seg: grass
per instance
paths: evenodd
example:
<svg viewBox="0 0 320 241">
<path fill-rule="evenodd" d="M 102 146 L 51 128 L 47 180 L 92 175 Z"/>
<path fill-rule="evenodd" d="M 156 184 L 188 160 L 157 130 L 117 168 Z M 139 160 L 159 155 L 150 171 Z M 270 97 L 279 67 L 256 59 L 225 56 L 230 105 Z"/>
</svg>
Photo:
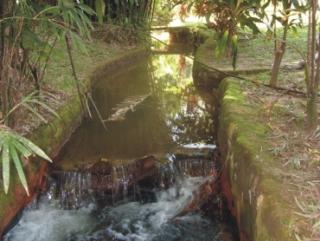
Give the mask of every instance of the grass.
<svg viewBox="0 0 320 241">
<path fill-rule="evenodd" d="M 67 94 L 72 94 L 76 91 L 70 63 L 67 53 L 65 43 L 61 41 L 54 50 L 45 77 L 44 82 L 47 86 L 58 91 L 62 91 Z M 99 62 L 103 61 L 104 59 L 111 58 L 124 50 L 120 46 L 112 45 L 108 45 L 103 42 L 97 40 L 93 40 L 85 43 L 85 50 L 77 49 L 73 49 L 73 57 L 77 74 L 80 80 L 84 81 L 84 78 L 87 78 L 88 70 L 93 69 L 95 65 Z"/>
<path fill-rule="evenodd" d="M 255 35 L 245 32 L 240 34 L 238 46 L 238 53 L 237 66 L 236 70 L 240 70 L 267 69 L 271 69 L 273 61 L 274 47 L 274 42 L 271 38 L 267 36 L 265 32 Z M 287 48 L 283 60 L 283 64 L 295 64 L 303 59 L 299 52 L 306 53 L 307 49 L 307 28 L 301 28 L 296 32 L 289 30 Z M 232 58 L 224 55 L 218 57 L 215 53 L 215 41 L 212 36 L 204 45 L 200 47 L 197 53 L 197 57 L 199 57 L 208 64 L 225 71 L 232 71 Z M 282 35 L 280 30 L 279 30 L 278 36 Z"/>
<path fill-rule="evenodd" d="M 254 37 L 248 41 L 243 41 L 240 45 L 240 52 L 248 53 L 248 56 L 257 59 L 266 59 L 273 60 L 274 39 L 268 36 L 266 32 L 261 33 L 251 37 Z M 302 51 L 305 55 L 307 51 L 307 27 L 301 27 L 296 31 L 290 30 L 288 34 L 287 43 L 287 48 L 284 57 L 284 62 L 290 62 L 294 59 L 297 60 L 302 58 L 297 50 Z M 279 30 L 276 35 L 280 38 L 283 30 Z"/>
<path fill-rule="evenodd" d="M 295 90 L 303 92 L 306 92 L 305 74 L 303 70 L 286 70 L 284 69 L 280 71 L 278 79 L 279 79 L 278 86 Z M 271 74 L 269 71 L 253 74 L 247 75 L 244 76 L 259 83 L 265 84 L 269 84 L 269 82 L 271 78 Z"/>
</svg>

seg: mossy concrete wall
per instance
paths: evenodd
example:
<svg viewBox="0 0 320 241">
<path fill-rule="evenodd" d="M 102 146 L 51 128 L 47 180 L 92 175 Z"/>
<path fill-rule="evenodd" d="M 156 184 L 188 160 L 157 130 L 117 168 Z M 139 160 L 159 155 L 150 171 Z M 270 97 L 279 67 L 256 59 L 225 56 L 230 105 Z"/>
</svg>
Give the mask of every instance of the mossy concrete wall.
<svg viewBox="0 0 320 241">
<path fill-rule="evenodd" d="M 239 80 L 232 78 L 226 78 L 220 83 L 219 90 L 220 108 L 218 138 L 218 143 L 222 157 L 223 172 L 222 179 L 223 187 L 229 201 L 229 207 L 237 219 L 238 225 L 240 231 L 241 241 L 290 241 L 295 240 L 291 225 L 294 219 L 293 214 L 294 210 L 290 203 L 290 199 L 283 194 L 286 187 L 282 184 L 280 167 L 281 163 L 277 162 L 270 153 L 270 147 L 267 141 L 267 135 L 268 129 L 266 125 L 260 121 L 259 116 L 261 111 L 258 105 L 250 103 L 240 87 Z"/>
<path fill-rule="evenodd" d="M 197 50 L 195 54 L 195 58 L 193 66 L 193 77 L 194 83 L 197 87 L 202 88 L 218 88 L 218 87 L 220 83 L 227 75 L 222 72 L 214 70 L 210 63 L 212 58 L 216 58 L 214 55 L 215 42 L 216 42 L 214 38 L 212 37 L 213 38 L 208 38 Z"/>
<path fill-rule="evenodd" d="M 221 153 L 222 175 L 222 183 L 224 192 L 228 199 L 228 204 L 231 211 L 236 218 L 239 228 L 241 241 L 287 241 L 295 240 L 293 224 L 297 221 L 295 214 L 296 209 L 293 196 L 287 192 L 288 187 L 284 183 L 283 168 L 281 162 L 274 157 L 271 152 L 271 146 L 268 142 L 268 127 L 261 117 L 263 110 L 259 105 L 250 101 L 241 87 L 240 79 L 227 77 L 231 75 L 256 73 L 268 70 L 268 63 L 263 61 L 257 64 L 254 55 L 250 56 L 243 52 L 238 59 L 238 68 L 234 71 L 228 58 L 217 59 L 214 53 L 215 45 L 215 38 L 210 38 L 196 50 L 193 72 L 194 82 L 197 87 L 211 89 L 218 102 L 214 104 L 218 106 L 218 145 Z M 246 88 L 257 88 L 252 83 L 246 82 Z"/>
<path fill-rule="evenodd" d="M 57 111 L 59 118 L 54 117 L 48 124 L 43 124 L 28 135 L 28 138 L 38 145 L 54 159 L 57 155 L 62 147 L 69 138 L 73 132 L 80 124 L 82 120 L 83 114 L 78 96 L 73 94 L 61 108 Z M 16 216 L 41 190 L 44 186 L 45 182 L 45 177 L 48 165 L 45 161 L 37 160 L 32 160 L 29 165 L 25 166 L 31 196 L 27 196 L 16 174 L 12 168 L 10 189 L 8 195 L 4 194 L 1 182 L 0 185 L 0 239 L 8 226 Z M 84 91 L 90 91 L 91 87 L 95 81 L 118 72 L 120 68 L 125 68 L 129 65 L 142 59 L 150 53 L 146 47 L 141 47 L 113 57 L 95 66 L 88 67 L 88 73 L 86 78 L 84 78 Z"/>
</svg>

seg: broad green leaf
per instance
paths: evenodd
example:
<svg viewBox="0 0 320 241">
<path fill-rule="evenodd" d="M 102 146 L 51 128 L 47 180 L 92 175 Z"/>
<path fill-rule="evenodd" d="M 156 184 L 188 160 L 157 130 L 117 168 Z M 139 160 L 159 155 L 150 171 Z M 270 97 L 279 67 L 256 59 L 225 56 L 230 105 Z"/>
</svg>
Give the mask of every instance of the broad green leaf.
<svg viewBox="0 0 320 241">
<path fill-rule="evenodd" d="M 87 14 L 90 15 L 95 15 L 95 13 L 93 9 L 88 6 L 84 4 L 80 4 L 77 6 Z"/>
<path fill-rule="evenodd" d="M 222 53 L 226 50 L 228 43 L 229 34 L 228 31 L 225 31 L 223 35 L 217 40 L 217 46 L 215 50 L 215 53 L 217 57 L 220 57 Z"/>
<path fill-rule="evenodd" d="M 105 15 L 105 10 L 106 6 L 104 0 L 96 0 L 95 3 L 96 11 L 98 19 L 98 21 L 101 25 L 103 23 L 103 19 Z"/>
<path fill-rule="evenodd" d="M 17 136 L 17 139 L 27 147 L 35 154 L 41 157 L 50 162 L 52 162 L 52 160 L 48 157 L 46 153 L 32 142 L 29 140 L 21 136 Z"/>
<path fill-rule="evenodd" d="M 3 145 L 2 152 L 2 174 L 4 189 L 4 190 L 7 195 L 9 189 L 10 177 L 10 163 L 9 152 L 9 148 L 8 143 L 4 143 Z"/>
<path fill-rule="evenodd" d="M 18 173 L 19 178 L 27 193 L 29 196 L 29 189 L 28 191 L 27 180 L 23 168 L 21 157 L 29 158 L 31 154 L 37 155 L 50 162 L 52 161 L 41 149 L 26 138 L 16 133 L 5 126 L 0 126 L 0 153 L 2 168 L 2 176 L 4 188 L 5 193 L 7 193 L 9 189 L 10 175 L 10 162 L 13 161 Z"/>
<path fill-rule="evenodd" d="M 16 150 L 14 146 L 11 145 L 10 148 L 10 153 L 17 171 L 21 182 L 28 196 L 30 195 L 29 192 L 28 186 L 26 178 L 21 161 Z"/>
<path fill-rule="evenodd" d="M 74 8 L 75 4 L 73 0 L 60 0 L 61 3 L 64 8 L 70 9 Z"/>
<path fill-rule="evenodd" d="M 32 155 L 32 152 L 28 149 L 22 144 L 17 140 L 15 139 L 16 140 L 12 141 L 13 144 L 16 148 L 22 155 L 23 157 L 28 158 Z"/>
</svg>

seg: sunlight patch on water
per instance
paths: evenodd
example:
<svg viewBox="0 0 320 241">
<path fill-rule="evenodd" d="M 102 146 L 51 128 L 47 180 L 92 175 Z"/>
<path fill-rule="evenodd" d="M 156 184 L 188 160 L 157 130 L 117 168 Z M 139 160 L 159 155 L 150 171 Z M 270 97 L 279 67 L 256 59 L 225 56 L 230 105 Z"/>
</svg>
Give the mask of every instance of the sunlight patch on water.
<svg viewBox="0 0 320 241">
<path fill-rule="evenodd" d="M 196 149 L 212 149 L 212 150 L 216 149 L 217 146 L 213 144 L 209 144 L 197 143 L 190 143 L 192 144 L 181 145 L 185 148 Z"/>
</svg>

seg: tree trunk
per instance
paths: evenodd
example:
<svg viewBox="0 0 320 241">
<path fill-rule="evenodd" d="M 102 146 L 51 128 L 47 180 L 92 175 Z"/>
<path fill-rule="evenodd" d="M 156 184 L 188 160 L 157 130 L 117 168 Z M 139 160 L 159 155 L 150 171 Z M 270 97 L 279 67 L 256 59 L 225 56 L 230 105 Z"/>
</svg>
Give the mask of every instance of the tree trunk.
<svg viewBox="0 0 320 241">
<path fill-rule="evenodd" d="M 285 52 L 286 46 L 287 35 L 288 29 L 288 24 L 286 23 L 285 25 L 282 39 L 278 46 L 275 48 L 274 61 L 272 68 L 270 84 L 271 87 L 276 87 L 278 82 L 278 77 L 281 65 L 282 60 Z"/>
<path fill-rule="evenodd" d="M 313 73 L 313 77 L 310 92 L 307 103 L 307 127 L 309 131 L 312 131 L 316 129 L 318 124 L 318 117 L 317 104 L 318 94 L 320 74 L 319 72 L 320 70 L 320 47 L 317 52 L 318 52 L 318 57 L 316 61 L 316 66 L 314 70 L 312 71 Z M 319 40 L 320 38 L 320 32 L 319 34 Z"/>
<path fill-rule="evenodd" d="M 315 57 L 316 55 L 316 19 L 317 5 L 317 0 L 312 0 L 309 22 L 308 51 L 308 56 L 310 59 L 309 68 L 310 72 L 308 76 L 307 87 L 308 96 L 307 107 L 307 127 L 310 132 L 317 128 L 318 122 L 317 102 L 319 83 L 320 75 L 319 70 L 320 72 L 320 46 L 317 51 L 318 55 L 317 61 Z M 320 40 L 320 33 L 319 35 L 319 42 Z"/>
<path fill-rule="evenodd" d="M 311 52 L 312 54 L 312 50 L 311 46 L 312 46 L 311 42 L 312 36 L 311 37 L 312 28 L 311 30 L 312 20 L 312 12 L 313 11 L 309 10 L 308 15 L 308 26 L 307 45 L 308 43 L 307 50 L 307 64 L 306 69 L 307 73 L 306 80 L 307 88 L 307 92 L 309 91 L 310 83 L 311 67 L 312 57 Z"/>
<path fill-rule="evenodd" d="M 0 83 L 1 91 L 0 95 L 2 115 L 5 117 L 9 111 L 10 105 L 10 71 L 11 63 L 10 58 L 11 42 L 12 29 L 10 26 L 6 26 L 3 22 L 0 27 L 1 42 L 0 51 Z M 11 0 L 2 0 L 0 4 L 1 6 L 0 19 L 11 16 L 15 5 L 15 1 Z"/>
<path fill-rule="evenodd" d="M 273 64 L 271 77 L 270 84 L 271 87 L 276 87 L 278 83 L 278 77 L 282 60 L 283 54 L 281 49 L 283 48 L 279 47 L 276 51 L 275 53 L 274 62 Z"/>
</svg>

